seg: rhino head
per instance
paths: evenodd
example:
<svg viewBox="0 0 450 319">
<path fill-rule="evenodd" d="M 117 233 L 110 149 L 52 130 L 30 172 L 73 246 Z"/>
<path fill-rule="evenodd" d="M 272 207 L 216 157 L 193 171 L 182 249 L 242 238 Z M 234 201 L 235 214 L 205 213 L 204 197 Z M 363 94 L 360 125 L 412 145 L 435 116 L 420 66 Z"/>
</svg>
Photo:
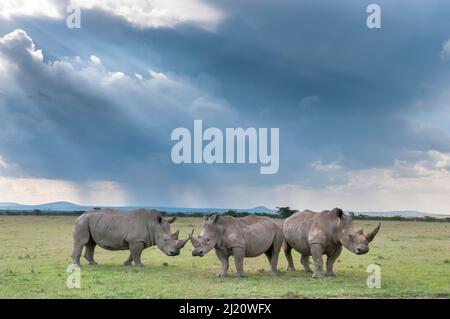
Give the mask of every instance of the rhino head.
<svg viewBox="0 0 450 319">
<path fill-rule="evenodd" d="M 344 214 L 342 210 L 338 208 L 334 208 L 330 213 L 331 215 L 336 221 L 335 235 L 341 244 L 346 248 L 352 252 L 359 255 L 367 253 L 369 250 L 369 244 L 374 238 L 378 232 L 380 228 L 381 224 L 379 223 L 377 227 L 372 231 L 364 235 L 363 229 L 356 230 L 353 226 L 352 217 L 349 215 Z"/>
<path fill-rule="evenodd" d="M 215 247 L 218 239 L 218 227 L 217 222 L 220 217 L 216 214 L 210 216 L 204 216 L 203 218 L 202 229 L 200 234 L 196 240 L 193 236 L 193 230 L 189 237 L 194 248 L 192 251 L 192 256 L 198 256 L 202 257 Z"/>
<path fill-rule="evenodd" d="M 176 216 L 168 220 L 165 220 L 159 216 L 158 220 L 159 226 L 156 233 L 155 239 L 157 247 L 164 253 L 169 256 L 174 256 L 179 255 L 180 251 L 185 245 L 189 239 L 189 237 L 185 240 L 179 240 L 179 230 L 172 234 L 171 235 L 170 228 L 170 224 L 176 220 Z"/>
</svg>

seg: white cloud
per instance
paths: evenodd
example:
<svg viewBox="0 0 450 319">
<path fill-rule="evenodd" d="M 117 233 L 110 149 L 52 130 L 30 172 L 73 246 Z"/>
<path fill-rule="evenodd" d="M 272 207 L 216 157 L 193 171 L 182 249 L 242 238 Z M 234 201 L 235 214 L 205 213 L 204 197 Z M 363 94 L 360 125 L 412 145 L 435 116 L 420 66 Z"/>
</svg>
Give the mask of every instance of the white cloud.
<svg viewBox="0 0 450 319">
<path fill-rule="evenodd" d="M 135 0 L 131 1 L 123 0 L 74 0 L 71 2 L 80 5 L 82 9 L 99 9 L 116 16 L 121 17 L 137 27 L 144 28 L 173 27 L 181 23 L 189 23 L 194 24 L 209 30 L 213 30 L 220 22 L 223 18 L 223 14 L 205 1 L 197 0 Z"/>
<path fill-rule="evenodd" d="M 127 76 L 122 72 L 109 72 L 109 75 L 104 79 L 106 83 L 107 82 L 112 82 L 120 80 L 125 78 Z"/>
<path fill-rule="evenodd" d="M 0 202 L 15 202 L 25 204 L 37 204 L 64 200 L 82 204 L 95 205 L 123 205 L 127 203 L 128 194 L 122 185 L 116 182 L 110 181 L 99 181 L 75 182 L 64 180 L 29 177 L 21 177 L 25 174 L 17 165 L 8 162 L 0 155 Z"/>
<path fill-rule="evenodd" d="M 42 50 L 37 50 L 33 41 L 24 30 L 16 30 L 0 38 L 0 55 L 10 68 L 6 73 L 10 77 L 9 82 L 15 83 L 11 77 L 22 78 L 40 78 L 37 96 L 42 93 L 43 87 L 42 82 L 49 86 L 53 84 L 57 86 L 64 83 L 79 90 L 85 89 L 90 95 L 107 96 L 109 100 L 118 102 L 117 107 L 126 108 L 127 115 L 136 115 L 136 121 L 144 121 L 147 117 L 152 120 L 154 112 L 164 111 L 168 120 L 176 118 L 181 119 L 187 116 L 194 116 L 200 107 L 222 111 L 221 116 L 227 112 L 231 115 L 231 110 L 227 102 L 208 92 L 208 84 L 204 79 L 200 81 L 195 78 L 173 73 L 169 75 L 149 69 L 150 78 L 145 78 L 136 73 L 131 76 L 121 71 L 109 70 L 102 65 L 98 57 L 91 55 L 88 63 L 77 56 L 73 59 L 56 60 L 44 63 Z M 56 94 L 52 88 L 47 94 Z M 31 92 L 27 92 L 27 96 L 32 96 Z M 28 71 L 36 72 L 28 75 Z"/>
<path fill-rule="evenodd" d="M 38 178 L 21 178 L 0 176 L 0 202 L 15 202 L 23 204 L 39 204 L 64 200 L 76 203 L 90 205 L 123 205 L 127 204 L 127 194 L 123 187 L 119 184 L 111 181 L 92 181 L 87 183 L 79 184 L 70 181 Z"/>
<path fill-rule="evenodd" d="M 4 18 L 9 19 L 16 16 L 43 16 L 51 18 L 61 18 L 62 15 L 55 0 L 0 0 L 0 17 Z"/>
<path fill-rule="evenodd" d="M 307 96 L 303 98 L 302 97 L 301 103 L 315 103 L 319 101 L 320 100 L 318 96 Z"/>
<path fill-rule="evenodd" d="M 449 39 L 442 44 L 442 48 L 440 53 L 441 57 L 443 60 L 448 59 L 450 58 L 450 39 Z"/>
<path fill-rule="evenodd" d="M 9 164 L 4 160 L 2 156 L 0 156 L 0 168 L 1 168 L 5 169 L 9 167 Z"/>
<path fill-rule="evenodd" d="M 427 153 L 432 160 L 433 160 L 434 164 L 437 169 L 441 169 L 450 170 L 450 154 L 448 153 L 442 153 L 437 151 L 431 150 L 433 151 L 428 151 Z"/>
<path fill-rule="evenodd" d="M 316 170 L 326 172 L 331 172 L 336 171 L 341 169 L 341 166 L 335 161 L 331 162 L 327 164 L 324 163 L 320 160 L 318 160 L 311 163 L 310 166 Z"/>
<path fill-rule="evenodd" d="M 91 62 L 93 62 L 95 64 L 101 64 L 101 59 L 94 55 L 91 55 L 90 58 Z"/>
<path fill-rule="evenodd" d="M 302 98 L 298 104 L 298 105 L 300 108 L 304 108 L 306 109 L 311 107 L 319 102 L 320 100 L 319 96 L 312 95 L 314 96 L 306 96 Z"/>
<path fill-rule="evenodd" d="M 0 40 L 1 53 L 7 54 L 9 56 L 14 56 L 17 58 L 29 57 L 38 62 L 43 62 L 43 54 L 41 50 L 36 50 L 35 45 L 33 41 L 26 33 L 26 32 L 20 29 L 17 29 L 10 33 L 3 36 Z"/>
<path fill-rule="evenodd" d="M 195 99 L 190 106 L 189 109 L 196 113 L 201 114 L 207 114 L 211 112 L 223 112 L 227 110 L 227 103 L 224 101 L 212 101 L 207 98 L 203 97 L 198 97 L 200 98 Z"/>
<path fill-rule="evenodd" d="M 35 17 L 40 16 L 59 19 L 65 19 L 67 15 L 67 6 L 71 3 L 79 6 L 81 10 L 99 9 L 109 14 L 124 19 L 131 24 L 139 28 L 152 28 L 167 27 L 172 28 L 179 24 L 186 23 L 193 24 L 210 31 L 214 30 L 223 18 L 223 13 L 206 1 L 200 0 L 134 0 L 132 1 L 124 0 L 16 0 L 0 0 L 0 16 L 9 19 L 19 16 L 31 16 Z"/>
<path fill-rule="evenodd" d="M 0 154 L 0 176 L 5 175 L 13 175 L 20 174 L 20 168 L 14 163 L 12 163 L 7 160 L 2 156 Z"/>
<path fill-rule="evenodd" d="M 329 206 L 341 206 L 348 209 L 369 210 L 420 210 L 438 213 L 450 213 L 450 153 L 444 153 L 434 150 L 424 152 L 417 152 L 417 156 L 422 158 L 415 161 L 397 160 L 392 167 L 357 170 L 347 172 L 348 180 L 344 184 L 328 186 L 320 189 L 309 189 L 299 186 L 283 186 L 281 193 L 285 191 L 293 204 L 300 205 L 299 207 L 312 206 L 320 206 L 322 209 L 325 202 Z"/>
<path fill-rule="evenodd" d="M 149 72 L 150 76 L 153 78 L 160 80 L 168 80 L 168 78 L 164 73 L 158 72 L 155 71 L 150 69 Z"/>
</svg>

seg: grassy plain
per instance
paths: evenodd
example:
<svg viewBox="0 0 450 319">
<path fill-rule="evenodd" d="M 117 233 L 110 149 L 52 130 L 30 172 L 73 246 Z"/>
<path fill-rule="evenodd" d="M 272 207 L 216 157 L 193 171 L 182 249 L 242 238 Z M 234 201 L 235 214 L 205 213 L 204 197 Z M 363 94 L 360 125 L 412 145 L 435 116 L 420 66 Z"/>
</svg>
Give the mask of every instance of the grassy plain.
<svg viewBox="0 0 450 319">
<path fill-rule="evenodd" d="M 153 247 L 143 251 L 144 268 L 125 267 L 121 265 L 128 255 L 128 251 L 112 252 L 97 248 L 96 253 L 97 266 L 89 266 L 82 260 L 81 289 L 68 289 L 66 285 L 67 274 L 66 269 L 71 262 L 70 258 L 72 241 L 71 234 L 74 216 L 0 216 L 0 298 L 247 298 L 262 298 L 367 297 L 371 298 L 384 297 L 450 297 L 450 223 L 400 222 L 382 221 L 382 227 L 368 254 L 357 256 L 345 250 L 335 265 L 336 278 L 314 279 L 303 271 L 287 274 L 284 253 L 280 254 L 280 275 L 274 276 L 267 272 L 269 266 L 265 256 L 246 259 L 244 267 L 249 277 L 235 278 L 234 260 L 230 259 L 230 276 L 226 278 L 215 278 L 221 264 L 213 251 L 203 258 L 192 257 L 189 243 L 178 257 L 168 257 Z M 202 218 L 180 218 L 172 225 L 172 230 L 179 228 L 183 239 L 194 226 L 198 235 Z M 366 284 L 367 275 L 366 268 L 371 263 L 379 264 L 381 268 L 381 289 L 369 289 Z M 369 221 L 355 221 L 355 225 L 370 229 L 377 223 Z M 296 267 L 300 271 L 299 254 L 294 253 Z"/>
</svg>

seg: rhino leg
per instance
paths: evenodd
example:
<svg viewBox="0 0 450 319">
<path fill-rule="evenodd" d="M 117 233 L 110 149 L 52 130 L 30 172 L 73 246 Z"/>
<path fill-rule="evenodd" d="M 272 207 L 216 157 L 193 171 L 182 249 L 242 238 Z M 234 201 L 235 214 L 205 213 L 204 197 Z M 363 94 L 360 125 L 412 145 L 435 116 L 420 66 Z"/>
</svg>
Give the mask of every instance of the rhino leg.
<svg viewBox="0 0 450 319">
<path fill-rule="evenodd" d="M 74 226 L 73 233 L 73 248 L 71 256 L 74 264 L 80 266 L 80 259 L 82 252 L 83 247 L 89 242 L 90 238 L 89 227 L 87 218 L 81 218 L 76 221 Z"/>
<path fill-rule="evenodd" d="M 314 278 L 319 278 L 324 276 L 323 272 L 322 271 L 323 265 L 323 261 L 322 256 L 324 252 L 323 246 L 319 244 L 311 244 L 311 252 L 315 265 L 315 271 L 312 276 Z"/>
<path fill-rule="evenodd" d="M 216 249 L 215 251 L 217 256 L 221 262 L 222 264 L 222 270 L 216 275 L 219 277 L 226 277 L 228 272 L 229 266 L 229 256 L 228 256 L 224 254 L 220 251 Z"/>
<path fill-rule="evenodd" d="M 334 263 L 341 253 L 342 251 L 342 246 L 338 246 L 333 252 L 328 255 L 327 256 L 327 261 L 326 263 L 327 271 L 326 275 L 329 276 L 333 276 L 337 275 L 333 272 L 333 267 Z"/>
<path fill-rule="evenodd" d="M 81 256 L 82 250 L 85 244 L 79 243 L 74 243 L 71 258 L 72 256 L 73 263 L 79 266 L 81 266 L 80 262 L 80 258 Z"/>
<path fill-rule="evenodd" d="M 236 247 L 234 248 L 233 249 L 233 254 L 235 262 L 236 271 L 237 271 L 236 275 L 239 277 L 245 277 L 246 275 L 243 268 L 243 264 L 245 253 L 244 249 L 242 248 Z"/>
<path fill-rule="evenodd" d="M 268 260 L 271 265 L 272 266 L 271 261 L 272 263 L 272 259 L 273 253 L 272 248 L 271 248 L 263 254 L 267 255 L 266 256 Z M 273 267 L 271 267 L 269 271 L 272 271 L 272 268 Z"/>
<path fill-rule="evenodd" d="M 130 244 L 130 250 L 132 258 L 134 261 L 136 267 L 142 267 L 144 266 L 141 261 L 141 255 L 144 248 L 144 243 L 140 242 L 136 243 Z"/>
<path fill-rule="evenodd" d="M 97 265 L 97 263 L 94 259 L 94 253 L 96 245 L 95 242 L 94 243 L 91 239 L 85 246 L 85 252 L 84 257 L 89 263 L 89 265 Z"/>
<path fill-rule="evenodd" d="M 312 273 L 312 271 L 309 264 L 309 257 L 311 256 L 307 255 L 301 255 L 301 264 L 303 265 L 304 269 L 307 273 Z"/>
<path fill-rule="evenodd" d="M 133 260 L 131 253 L 130 254 L 128 258 L 124 263 L 124 266 L 130 266 Z"/>
<path fill-rule="evenodd" d="M 270 271 L 274 274 L 276 274 L 278 270 L 277 267 L 279 254 L 284 241 L 284 237 L 282 231 L 281 233 L 281 229 L 276 235 L 272 246 L 268 252 L 266 252 L 266 256 L 270 259 L 269 260 L 271 267 Z"/>
<path fill-rule="evenodd" d="M 296 270 L 294 264 L 291 252 L 292 251 L 292 247 L 285 241 L 284 240 L 283 247 L 284 253 L 288 263 L 287 271 L 290 272 L 292 272 Z"/>
</svg>

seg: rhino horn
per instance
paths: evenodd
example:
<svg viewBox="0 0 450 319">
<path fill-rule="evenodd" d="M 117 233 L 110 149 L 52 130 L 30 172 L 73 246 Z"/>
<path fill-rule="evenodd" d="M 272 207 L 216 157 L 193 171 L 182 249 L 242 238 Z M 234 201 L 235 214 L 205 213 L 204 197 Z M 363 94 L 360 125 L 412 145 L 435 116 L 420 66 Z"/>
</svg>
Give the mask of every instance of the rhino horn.
<svg viewBox="0 0 450 319">
<path fill-rule="evenodd" d="M 179 230 L 176 231 L 176 232 L 171 235 L 173 239 L 178 240 L 179 236 Z"/>
<path fill-rule="evenodd" d="M 178 249 L 182 249 L 189 240 L 189 237 L 184 240 L 177 240 L 176 248 Z"/>
<path fill-rule="evenodd" d="M 200 246 L 200 244 L 196 238 L 195 240 L 194 236 L 193 238 L 194 228 L 191 233 L 189 235 L 188 240 L 189 238 L 192 244 L 195 248 Z"/>
<path fill-rule="evenodd" d="M 368 241 L 371 242 L 374 238 L 378 232 L 380 228 L 381 224 L 380 222 L 377 227 L 371 232 L 366 235 L 368 236 L 366 236 Z"/>
</svg>

